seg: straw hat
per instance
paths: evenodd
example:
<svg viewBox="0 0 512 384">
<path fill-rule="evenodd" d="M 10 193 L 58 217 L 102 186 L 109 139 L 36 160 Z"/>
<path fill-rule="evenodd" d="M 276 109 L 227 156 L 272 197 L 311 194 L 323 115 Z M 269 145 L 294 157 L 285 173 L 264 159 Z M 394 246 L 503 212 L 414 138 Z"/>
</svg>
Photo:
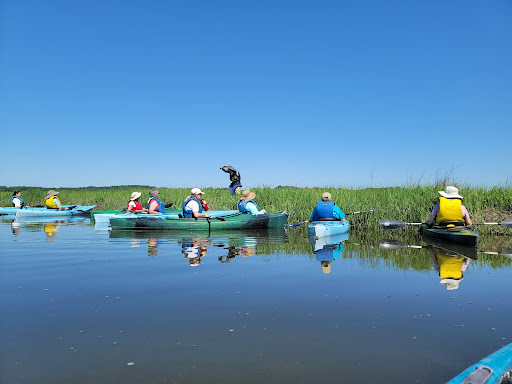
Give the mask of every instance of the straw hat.
<svg viewBox="0 0 512 384">
<path fill-rule="evenodd" d="M 447 290 L 455 290 L 459 288 L 460 281 L 463 279 L 459 279 L 445 278 L 447 279 L 442 279 L 440 282 L 440 284 L 445 284 Z"/>
<path fill-rule="evenodd" d="M 444 190 L 445 191 L 439 191 L 439 194 L 444 197 L 450 199 L 455 199 L 455 198 L 459 199 L 463 199 L 463 197 L 459 195 L 459 192 L 457 188 L 453 186 L 446 186 Z"/>
<path fill-rule="evenodd" d="M 131 195 L 131 196 L 130 200 L 133 201 L 137 199 L 141 196 L 141 192 L 133 192 Z"/>
<path fill-rule="evenodd" d="M 46 195 L 45 200 L 53 196 L 57 196 L 56 195 L 60 193 L 58 192 L 53 190 L 49 190 L 47 193 L 47 197 Z"/>
<path fill-rule="evenodd" d="M 256 196 L 256 194 L 255 193 L 250 191 L 251 190 L 245 190 L 242 192 L 242 196 L 246 199 L 244 200 L 253 200 Z"/>
<path fill-rule="evenodd" d="M 322 261 L 321 264 L 322 268 L 322 272 L 325 274 L 329 274 L 331 271 L 331 261 Z"/>
<path fill-rule="evenodd" d="M 332 198 L 330 193 L 328 192 L 324 192 L 323 194 L 322 192 L 321 199 L 322 201 L 327 202 L 332 201 Z"/>
</svg>

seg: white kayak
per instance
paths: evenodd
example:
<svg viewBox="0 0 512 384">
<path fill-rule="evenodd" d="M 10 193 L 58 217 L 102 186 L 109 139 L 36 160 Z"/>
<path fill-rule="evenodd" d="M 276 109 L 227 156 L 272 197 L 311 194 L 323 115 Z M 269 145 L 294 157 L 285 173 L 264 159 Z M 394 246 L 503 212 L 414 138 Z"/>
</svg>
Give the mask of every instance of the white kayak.
<svg viewBox="0 0 512 384">
<path fill-rule="evenodd" d="M 66 216 L 83 215 L 88 213 L 96 206 L 85 206 L 77 205 L 75 206 L 70 206 L 74 208 L 61 210 L 55 209 L 51 209 L 44 207 L 36 207 L 32 208 L 30 207 L 16 210 L 16 218 L 35 217 L 51 217 Z"/>
<path fill-rule="evenodd" d="M 349 231 L 350 225 L 346 219 L 345 221 L 315 221 L 308 225 L 308 236 L 314 238 L 312 239 L 318 238 L 337 235 L 345 233 Z"/>
</svg>

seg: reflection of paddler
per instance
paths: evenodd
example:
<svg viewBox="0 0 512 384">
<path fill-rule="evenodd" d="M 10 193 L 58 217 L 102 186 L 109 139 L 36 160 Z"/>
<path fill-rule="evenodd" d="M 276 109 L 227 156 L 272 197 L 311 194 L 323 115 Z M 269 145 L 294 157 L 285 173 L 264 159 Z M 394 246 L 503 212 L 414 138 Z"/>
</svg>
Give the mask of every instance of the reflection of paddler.
<svg viewBox="0 0 512 384">
<path fill-rule="evenodd" d="M 445 284 L 447 290 L 454 290 L 459 288 L 460 281 L 463 279 L 463 274 L 466 270 L 468 265 L 469 265 L 470 259 L 442 249 L 436 248 L 429 248 L 429 250 L 434 267 L 439 273 L 440 280 L 440 284 Z"/>
<path fill-rule="evenodd" d="M 158 242 L 158 238 L 148 238 L 147 242 L 148 246 L 148 256 L 157 256 L 158 248 L 157 250 Z"/>
<path fill-rule="evenodd" d="M 60 228 L 60 225 L 57 223 L 48 223 L 44 225 L 44 232 L 48 240 L 53 240 Z"/>
<path fill-rule="evenodd" d="M 331 272 L 331 265 L 332 261 L 340 257 L 340 255 L 344 250 L 344 242 L 336 244 L 326 244 L 323 248 L 315 250 L 314 244 L 312 244 L 312 249 L 316 256 L 317 261 L 321 261 L 322 271 L 323 273 L 328 274 Z"/>
<path fill-rule="evenodd" d="M 196 266 L 201 263 L 200 258 L 205 256 L 207 249 L 205 246 L 201 246 L 201 242 L 197 239 L 183 239 L 182 244 L 182 252 L 183 256 L 189 260 L 189 266 Z"/>
<path fill-rule="evenodd" d="M 241 246 L 241 253 L 242 257 L 246 257 L 253 256 L 256 254 L 256 247 L 254 246 Z"/>
<path fill-rule="evenodd" d="M 19 233 L 20 225 L 21 224 L 15 221 L 13 221 L 11 225 L 12 231 L 12 232 L 14 235 L 18 235 Z"/>
</svg>

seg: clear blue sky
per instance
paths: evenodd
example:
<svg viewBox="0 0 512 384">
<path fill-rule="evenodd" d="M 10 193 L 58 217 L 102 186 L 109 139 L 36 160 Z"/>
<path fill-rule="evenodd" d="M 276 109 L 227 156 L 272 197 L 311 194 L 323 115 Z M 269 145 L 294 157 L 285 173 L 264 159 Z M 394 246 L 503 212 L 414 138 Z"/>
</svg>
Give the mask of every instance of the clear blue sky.
<svg viewBox="0 0 512 384">
<path fill-rule="evenodd" d="M 512 183 L 512 2 L 508 0 L 486 1 L 449 0 L 405 1 L 360 0 L 340 1 L 20 1 L 0 2 L 0 124 L 2 128 L 2 148 L 0 152 L 0 185 L 71 186 L 138 184 L 184 187 L 226 186 L 229 178 L 218 168 L 229 163 L 240 170 L 244 186 L 270 185 L 323 186 L 389 186 L 421 181 L 425 183 L 450 172 L 459 183 L 488 186 Z"/>
</svg>

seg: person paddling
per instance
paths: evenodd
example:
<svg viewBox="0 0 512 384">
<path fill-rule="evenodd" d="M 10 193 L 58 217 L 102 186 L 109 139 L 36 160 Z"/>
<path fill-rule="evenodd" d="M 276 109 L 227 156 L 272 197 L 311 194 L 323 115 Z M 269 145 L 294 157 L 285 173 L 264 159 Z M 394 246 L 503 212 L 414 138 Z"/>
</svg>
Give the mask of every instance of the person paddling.
<svg viewBox="0 0 512 384">
<path fill-rule="evenodd" d="M 260 214 L 264 214 L 267 212 L 264 210 L 258 210 L 258 204 L 254 201 L 256 194 L 249 190 L 244 190 L 239 200 L 238 204 L 238 208 L 240 212 L 244 213 L 257 215 Z"/>
<path fill-rule="evenodd" d="M 317 204 L 312 213 L 310 217 L 310 221 L 345 221 L 345 214 L 341 210 L 332 200 L 331 194 L 328 192 L 324 192 L 321 196 L 321 200 L 317 202 Z"/>
<path fill-rule="evenodd" d="M 453 186 L 447 186 L 443 191 L 439 191 L 440 196 L 439 203 L 434 206 L 429 218 L 425 223 L 430 227 L 432 227 L 434 223 L 438 226 L 444 222 L 460 222 L 471 227 L 472 223 L 469 214 L 466 208 L 462 203 L 463 197 L 459 195 L 459 192 L 457 188 Z"/>
<path fill-rule="evenodd" d="M 239 172 L 234 168 L 230 165 L 228 166 L 224 166 L 220 167 L 221 170 L 229 174 L 230 179 L 231 183 L 228 188 L 231 194 L 231 195 L 236 194 L 240 194 L 241 186 L 242 188 L 241 181 L 241 177 Z"/>
<path fill-rule="evenodd" d="M 207 213 L 203 213 L 202 196 L 203 192 L 198 188 L 191 188 L 191 194 L 185 200 L 182 205 L 182 214 L 184 218 L 196 218 L 203 217 L 207 218 L 211 216 Z"/>
<path fill-rule="evenodd" d="M 14 191 L 14 192 L 11 200 L 13 205 L 15 208 L 19 208 L 28 207 L 25 203 L 23 199 L 21 197 L 21 192 L 18 190 Z"/>
<path fill-rule="evenodd" d="M 46 197 L 45 198 L 45 205 L 47 208 L 54 209 L 63 210 L 70 209 L 70 207 L 62 207 L 60 200 L 56 195 L 60 193 L 58 192 L 53 190 L 49 190 Z"/>
<path fill-rule="evenodd" d="M 165 206 L 163 202 L 159 200 L 159 193 L 158 189 L 154 188 L 152 189 L 151 189 L 149 193 L 150 199 L 148 202 L 148 208 L 149 214 L 165 214 Z"/>
<path fill-rule="evenodd" d="M 147 209 L 144 209 L 140 202 L 141 192 L 133 192 L 130 199 L 127 204 L 127 211 L 133 212 L 136 211 L 144 211 Z"/>
</svg>

